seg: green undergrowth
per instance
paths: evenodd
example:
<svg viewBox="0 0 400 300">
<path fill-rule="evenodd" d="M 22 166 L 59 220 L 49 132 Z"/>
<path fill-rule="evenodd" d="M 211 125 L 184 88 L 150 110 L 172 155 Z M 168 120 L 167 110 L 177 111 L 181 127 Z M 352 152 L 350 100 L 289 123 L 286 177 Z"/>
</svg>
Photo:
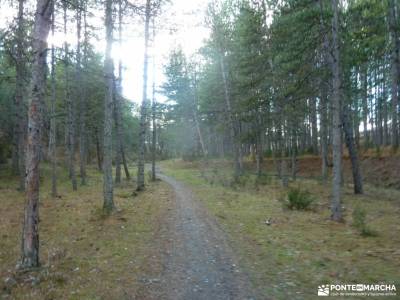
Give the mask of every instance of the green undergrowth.
<svg viewBox="0 0 400 300">
<path fill-rule="evenodd" d="M 288 191 L 283 189 L 277 179 L 267 175 L 260 181 L 253 175 L 245 175 L 238 184 L 226 183 L 230 178 L 231 171 L 227 164 L 216 161 L 206 164 L 185 162 L 178 160 L 163 162 L 163 171 L 167 174 L 187 183 L 227 232 L 233 248 L 237 254 L 243 267 L 249 274 L 255 287 L 268 299 L 317 299 L 317 286 L 323 284 L 376 283 L 394 283 L 400 286 L 400 192 L 366 187 L 365 195 L 357 196 L 352 194 L 351 185 L 343 189 L 344 224 L 330 221 L 329 202 L 330 185 L 325 186 L 314 180 L 302 180 L 290 183 L 290 188 L 306 190 L 313 199 L 311 210 L 290 210 L 283 204 L 287 201 Z M 373 236 L 360 235 L 360 229 L 354 226 L 353 209 L 361 206 L 366 213 L 362 219 L 362 227 L 375 232 Z"/>
<path fill-rule="evenodd" d="M 134 194 L 134 182 L 125 181 L 115 188 L 115 197 L 116 211 L 110 216 L 105 216 L 102 211 L 102 175 L 93 169 L 88 169 L 88 185 L 78 187 L 78 191 L 73 192 L 69 181 L 64 171 L 59 170 L 59 197 L 53 199 L 50 195 L 50 180 L 48 166 L 44 165 L 42 169 L 40 209 L 40 257 L 42 266 L 37 270 L 27 273 L 16 272 L 15 267 L 20 255 L 20 240 L 25 196 L 16 190 L 17 179 L 12 177 L 5 171 L 1 174 L 0 187 L 0 236 L 0 298 L 9 299 L 135 299 L 143 290 L 142 277 L 160 267 L 153 257 L 153 249 L 157 248 L 155 239 L 172 196 L 170 188 L 162 182 L 151 183 L 144 193 Z"/>
</svg>

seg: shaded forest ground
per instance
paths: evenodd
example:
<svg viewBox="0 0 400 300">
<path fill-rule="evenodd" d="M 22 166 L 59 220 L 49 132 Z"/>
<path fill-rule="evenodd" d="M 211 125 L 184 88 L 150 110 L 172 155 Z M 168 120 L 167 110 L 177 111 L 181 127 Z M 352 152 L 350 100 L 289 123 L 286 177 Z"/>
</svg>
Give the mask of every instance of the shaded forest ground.
<svg viewBox="0 0 400 300">
<path fill-rule="evenodd" d="M 373 149 L 360 153 L 360 165 L 364 182 L 379 187 L 400 189 L 400 151 L 394 155 L 390 146 L 379 150 Z M 298 157 L 296 171 L 297 176 L 304 179 L 321 179 L 321 166 L 322 162 L 320 156 L 308 155 Z M 344 179 L 346 183 L 352 183 L 351 163 L 346 149 L 344 153 L 343 165 Z M 273 158 L 264 158 L 262 165 L 263 171 L 268 174 L 277 174 L 277 165 Z M 256 170 L 255 159 L 247 158 L 244 163 L 245 169 L 250 172 Z M 230 166 L 231 162 L 227 160 L 217 160 L 212 163 L 226 168 Z M 292 161 L 288 158 L 288 167 Z M 291 175 L 290 169 L 288 174 Z M 328 171 L 331 172 L 331 167 Z"/>
<path fill-rule="evenodd" d="M 263 178 L 263 182 L 257 181 L 255 176 L 246 174 L 237 185 L 231 185 L 232 175 L 228 162 L 210 161 L 206 164 L 177 161 L 163 163 L 163 171 L 189 185 L 195 194 L 217 218 L 223 229 L 228 233 L 232 247 L 237 253 L 240 263 L 251 276 L 253 285 L 262 289 L 265 297 L 276 299 L 316 299 L 317 286 L 322 284 L 347 283 L 391 283 L 400 284 L 400 237 L 398 233 L 400 229 L 400 191 L 392 189 L 385 189 L 367 185 L 365 195 L 354 196 L 350 185 L 345 184 L 343 201 L 345 222 L 341 224 L 331 222 L 329 207 L 330 184 L 324 186 L 316 179 L 299 179 L 289 185 L 310 191 L 314 202 L 309 211 L 295 211 L 287 209 L 284 204 L 288 193 L 283 190 L 279 181 L 273 176 Z M 353 212 L 359 206 L 367 212 L 366 221 L 367 225 L 377 236 L 363 237 L 353 225 Z M 316 158 L 306 158 L 298 164 L 311 166 L 310 161 L 319 166 Z M 370 165 L 371 172 L 380 166 Z M 270 225 L 266 225 L 266 220 L 270 220 Z M 310 173 L 303 173 L 310 178 Z"/>
<path fill-rule="evenodd" d="M 360 163 L 363 179 L 367 184 L 371 184 L 378 187 L 391 188 L 400 189 L 400 155 L 392 155 L 392 154 L 390 149 L 383 149 L 377 153 L 375 149 L 371 150 L 360 155 Z M 306 156 L 298 159 L 297 174 L 302 177 L 318 179 L 321 175 L 321 158 L 316 156 Z M 344 163 L 344 177 L 346 182 L 351 183 L 352 181 L 351 164 L 350 159 L 346 154 L 343 161 Z M 263 165 L 265 170 L 272 171 L 273 164 L 270 160 L 266 160 Z M 251 168 L 251 163 L 247 166 Z"/>
<path fill-rule="evenodd" d="M 325 186 L 318 180 L 320 161 L 314 157 L 299 158 L 299 179 L 289 185 L 310 191 L 314 200 L 311 209 L 306 211 L 293 211 L 286 208 L 284 204 L 287 194 L 275 176 L 266 176 L 259 180 L 253 175 L 254 165 L 247 161 L 248 171 L 238 184 L 232 186 L 231 163 L 220 160 L 211 160 L 206 164 L 179 160 L 162 162 L 162 171 L 186 184 L 218 221 L 238 259 L 239 265 L 250 277 L 254 286 L 268 298 L 277 299 L 316 299 L 317 286 L 321 284 L 346 283 L 391 283 L 400 284 L 400 217 L 400 190 L 377 187 L 371 184 L 366 184 L 364 196 L 353 196 L 351 183 L 344 186 L 344 204 L 345 223 L 337 224 L 329 221 L 329 206 L 330 182 Z M 17 273 L 14 267 L 19 258 L 21 223 L 25 199 L 23 194 L 17 191 L 18 179 L 10 175 L 4 167 L 0 173 L 0 272 L 0 297 L 7 299 L 152 299 L 151 291 L 157 292 L 160 276 L 164 269 L 165 250 L 171 242 L 165 232 L 167 221 L 175 207 L 173 201 L 174 194 L 171 188 L 161 181 L 150 184 L 145 192 L 137 195 L 133 192 L 135 182 L 126 182 L 115 188 L 115 199 L 118 211 L 106 219 L 102 214 L 102 175 L 93 169 L 89 170 L 89 184 L 73 193 L 65 172 L 60 174 L 59 199 L 50 198 L 50 182 L 48 166 L 44 165 L 42 179 L 40 212 L 41 268 L 31 273 Z M 380 157 L 363 158 L 364 169 L 382 179 L 384 172 L 393 174 L 398 157 Z M 353 211 L 358 207 L 365 208 L 367 225 L 377 236 L 363 237 L 353 225 Z M 274 174 L 276 170 L 272 160 L 267 159 L 264 163 L 269 173 Z M 377 183 L 368 178 L 367 183 Z M 384 179 L 381 185 L 388 185 Z"/>
<path fill-rule="evenodd" d="M 25 199 L 23 194 L 15 190 L 18 181 L 3 170 L 0 176 L 0 213 L 1 217 L 0 228 L 0 299 L 13 299 L 146 299 L 147 277 L 161 268 L 160 256 L 156 253 L 157 245 L 157 235 L 164 222 L 164 216 L 169 206 L 173 193 L 169 186 L 161 182 L 152 183 L 143 194 L 133 195 L 134 182 L 125 182 L 115 189 L 115 200 L 118 211 L 106 219 L 102 214 L 102 175 L 95 170 L 90 169 L 87 187 L 79 187 L 78 192 L 72 192 L 70 182 L 63 172 L 59 178 L 59 198 L 53 200 L 50 196 L 50 180 L 48 168 L 44 166 L 41 189 L 40 216 L 40 255 L 42 266 L 38 270 L 28 273 L 19 273 L 14 270 L 20 254 L 22 218 Z"/>
</svg>

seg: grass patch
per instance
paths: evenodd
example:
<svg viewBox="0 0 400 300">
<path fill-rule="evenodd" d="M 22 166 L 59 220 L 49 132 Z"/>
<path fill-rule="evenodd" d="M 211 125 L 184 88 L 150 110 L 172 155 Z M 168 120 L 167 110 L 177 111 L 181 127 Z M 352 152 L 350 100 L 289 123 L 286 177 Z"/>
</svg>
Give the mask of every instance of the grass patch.
<svg viewBox="0 0 400 300">
<path fill-rule="evenodd" d="M 133 182 L 124 182 L 115 189 L 115 203 L 118 210 L 109 217 L 104 216 L 102 209 L 102 176 L 94 169 L 88 169 L 88 184 L 78 188 L 78 192 L 74 192 L 64 170 L 59 170 L 59 198 L 53 199 L 50 195 L 50 178 L 47 166 L 43 164 L 40 206 L 40 258 L 42 265 L 38 270 L 27 273 L 19 273 L 15 271 L 15 265 L 19 259 L 23 212 L 25 200 L 24 195 L 16 190 L 18 180 L 4 173 L 1 174 L 0 209 L 0 295 L 12 299 L 128 299 L 139 298 L 144 288 L 141 279 L 147 275 L 162 270 L 161 262 L 154 259 L 157 233 L 162 226 L 163 219 L 173 193 L 166 184 L 159 182 L 148 185 L 145 193 L 140 193 L 136 198 L 131 195 L 135 187 Z"/>
<path fill-rule="evenodd" d="M 372 236 L 377 236 L 377 233 L 368 226 L 366 220 L 367 215 L 366 210 L 359 206 L 356 206 L 353 211 L 352 215 L 353 219 L 353 226 L 359 231 L 361 235 L 365 237 Z"/>
<path fill-rule="evenodd" d="M 303 190 L 300 188 L 296 187 L 294 188 L 290 188 L 287 194 L 287 200 L 285 203 L 286 207 L 292 210 L 305 210 L 309 209 L 311 204 L 312 204 L 313 200 L 311 193 L 307 190 Z"/>
<path fill-rule="evenodd" d="M 240 263 L 249 274 L 255 286 L 267 299 L 316 299 L 317 287 L 322 284 L 373 283 L 392 283 L 400 285 L 400 232 L 400 191 L 384 190 L 365 185 L 365 195 L 359 196 L 353 195 L 351 186 L 344 188 L 344 213 L 345 223 L 338 224 L 330 221 L 329 201 L 330 197 L 330 186 L 324 186 L 314 180 L 300 180 L 296 184 L 309 191 L 314 199 L 312 211 L 293 211 L 283 208 L 281 199 L 287 197 L 287 191 L 282 188 L 279 181 L 274 178 L 269 179 L 267 185 L 258 185 L 256 189 L 253 183 L 257 178 L 250 176 L 246 186 L 236 189 L 219 184 L 211 184 L 204 178 L 204 174 L 213 174 L 211 169 L 218 165 L 218 174 L 228 177 L 231 171 L 225 162 L 214 162 L 200 172 L 199 166 L 193 163 L 187 164 L 179 160 L 163 162 L 163 172 L 188 184 L 197 196 L 215 216 L 229 236 L 233 248 L 240 259 Z M 369 225 L 377 230 L 378 238 L 364 238 L 352 225 L 352 210 L 360 204 L 368 213 Z M 268 227 L 266 220 L 270 221 Z"/>
</svg>

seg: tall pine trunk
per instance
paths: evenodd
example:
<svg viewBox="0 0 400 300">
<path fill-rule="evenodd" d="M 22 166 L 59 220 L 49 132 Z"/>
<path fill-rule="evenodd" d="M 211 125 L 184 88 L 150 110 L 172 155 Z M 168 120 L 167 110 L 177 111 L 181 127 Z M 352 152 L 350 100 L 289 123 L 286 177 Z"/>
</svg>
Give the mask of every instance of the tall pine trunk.
<svg viewBox="0 0 400 300">
<path fill-rule="evenodd" d="M 322 85 L 321 90 L 320 112 L 321 118 L 321 128 L 320 132 L 321 148 L 321 171 L 322 179 L 325 183 L 326 182 L 328 178 L 328 124 L 329 120 L 328 122 L 327 98 L 327 94 L 325 89 L 328 88 L 324 85 Z"/>
<path fill-rule="evenodd" d="M 26 72 L 26 68 L 24 54 L 24 6 L 25 0 L 19 0 L 18 3 L 17 36 L 16 55 L 15 59 L 16 63 L 16 79 L 15 102 L 15 107 L 16 115 L 14 133 L 14 144 L 13 167 L 15 173 L 19 174 L 19 190 L 24 191 L 25 189 L 25 144 L 27 121 L 27 116 L 24 98 L 25 90 Z"/>
<path fill-rule="evenodd" d="M 83 1 L 78 1 L 79 4 L 77 8 L 76 18 L 77 40 L 76 67 L 77 97 L 75 98 L 79 99 L 79 122 L 80 126 L 79 135 L 79 147 L 80 169 L 81 185 L 86 185 L 86 126 L 85 122 L 86 116 L 86 87 L 82 85 L 81 48 L 82 12 L 83 5 Z M 87 52 L 86 45 L 87 41 L 86 22 L 86 11 L 85 13 L 84 19 L 85 35 L 85 44 L 84 63 L 86 68 L 87 58 Z"/>
<path fill-rule="evenodd" d="M 22 255 L 20 268 L 30 268 L 39 266 L 39 187 L 39 170 L 41 146 L 41 123 L 42 119 L 40 106 L 45 94 L 46 76 L 47 40 L 50 29 L 53 4 L 53 0 L 38 0 L 37 2 L 34 26 L 33 31 L 33 42 L 32 46 L 33 58 L 31 85 L 31 91 L 28 118 L 28 137 L 26 167 L 27 176 L 26 178 L 27 200 L 25 210 L 22 237 Z"/>
<path fill-rule="evenodd" d="M 156 90 L 155 85 L 156 62 L 155 58 L 155 54 L 153 54 L 153 70 L 152 91 L 152 105 L 151 103 L 152 111 L 152 157 L 151 161 L 152 161 L 151 171 L 152 181 L 156 181 L 156 155 L 157 133 L 156 111 L 156 99 L 155 94 Z M 154 17 L 152 22 L 153 28 L 153 48 L 155 45 L 155 39 L 156 35 Z"/>
<path fill-rule="evenodd" d="M 114 105 L 114 113 L 116 132 L 117 133 L 115 157 L 115 183 L 119 184 L 121 181 L 121 171 L 122 155 L 120 150 L 121 148 L 121 142 L 120 134 L 121 130 L 120 128 L 122 124 L 120 124 L 119 115 L 119 102 L 122 95 L 122 62 L 120 57 L 118 64 L 118 78 L 115 82 Z M 122 39 L 122 0 L 118 0 L 118 44 L 121 49 Z"/>
<path fill-rule="evenodd" d="M 311 113 L 311 122 L 312 142 L 312 146 L 313 154 L 317 155 L 318 153 L 318 135 L 317 116 L 317 99 L 315 96 L 314 98 L 310 99 Z"/>
<path fill-rule="evenodd" d="M 137 184 L 137 190 L 140 191 L 144 189 L 145 185 L 144 171 L 145 157 L 145 147 L 146 129 L 147 109 L 148 101 L 147 97 L 148 63 L 149 32 L 149 28 L 151 13 L 151 0 L 146 0 L 145 25 L 145 43 L 144 54 L 143 77 L 143 91 L 141 108 L 139 136 L 139 146 L 138 161 Z"/>
<path fill-rule="evenodd" d="M 103 172 L 103 160 L 101 147 L 100 140 L 100 133 L 97 127 L 95 127 L 95 135 L 96 153 L 98 170 L 101 172 Z"/>
<path fill-rule="evenodd" d="M 116 87 L 115 85 L 120 84 L 118 79 L 118 83 L 114 80 L 114 93 L 113 97 L 114 105 L 114 118 L 117 137 L 116 139 L 115 164 L 116 167 L 115 172 L 115 182 L 120 184 L 121 180 L 121 163 L 122 165 L 121 140 L 120 133 L 122 134 L 121 130 L 121 126 L 119 116 L 119 111 L 120 107 L 119 106 L 120 96 L 118 91 L 120 87 Z"/>
<path fill-rule="evenodd" d="M 362 67 L 361 76 L 361 82 L 362 88 L 361 86 L 362 102 L 362 112 L 363 126 L 364 146 L 366 148 L 368 148 L 370 138 L 368 128 L 368 116 L 369 112 L 368 107 L 368 84 L 367 73 L 368 69 L 366 65 Z"/>
<path fill-rule="evenodd" d="M 77 190 L 77 184 L 75 168 L 75 125 L 74 102 L 71 97 L 70 85 L 69 70 L 69 51 L 68 42 L 65 40 L 64 47 L 65 54 L 64 52 L 65 92 L 65 99 L 67 111 L 66 137 L 67 141 L 67 148 L 66 146 L 67 154 L 67 164 L 69 172 L 69 176 L 71 180 L 73 189 L 74 191 Z M 64 16 L 64 32 L 65 38 L 67 35 L 67 2 L 63 2 Z"/>
<path fill-rule="evenodd" d="M 220 57 L 220 68 L 223 80 L 224 94 L 225 101 L 229 122 L 231 142 L 233 147 L 234 155 L 234 177 L 235 181 L 238 181 L 240 176 L 242 172 L 240 158 L 241 154 L 240 145 L 238 139 L 238 127 L 232 110 L 232 106 L 230 93 L 228 85 L 226 68 L 224 58 L 222 51 L 221 50 Z"/>
<path fill-rule="evenodd" d="M 106 92 L 104 104 L 104 130 L 103 141 L 104 139 L 103 148 L 103 194 L 104 200 L 103 205 L 103 209 L 106 213 L 110 213 L 114 210 L 113 191 L 112 164 L 112 138 L 113 104 L 114 82 L 114 72 L 113 61 L 111 56 L 113 39 L 112 1 L 113 0 L 106 0 L 105 15 L 106 39 L 105 64 L 104 68 L 105 76 Z"/>
<path fill-rule="evenodd" d="M 123 165 L 125 173 L 126 179 L 128 180 L 130 179 L 130 175 L 127 164 L 125 155 L 123 133 L 122 103 L 123 99 L 122 94 L 122 63 L 121 58 L 118 63 L 118 79 L 116 82 L 116 94 L 114 98 L 115 102 L 115 108 L 114 106 L 115 114 L 115 121 L 117 137 L 116 142 L 117 146 L 116 155 L 116 176 L 115 180 L 118 184 L 121 180 L 121 164 Z M 123 17 L 122 4 L 122 0 L 119 0 L 118 3 L 118 41 L 121 48 L 122 42 L 122 27 Z"/>
<path fill-rule="evenodd" d="M 357 149 L 354 140 L 353 133 L 351 128 L 351 124 L 349 118 L 349 113 L 347 105 L 343 105 L 342 111 L 342 118 L 346 144 L 349 152 L 352 168 L 354 191 L 355 194 L 363 194 L 363 187 L 361 171 L 360 169 Z"/>
<path fill-rule="evenodd" d="M 331 55 L 332 61 L 331 65 L 333 78 L 332 83 L 333 83 L 332 104 L 332 140 L 333 162 L 333 175 L 332 188 L 331 217 L 334 221 L 342 221 L 341 200 L 342 163 L 342 151 L 341 128 L 341 92 L 340 69 L 340 57 L 338 35 L 339 24 L 338 23 L 338 0 L 331 0 L 333 13 L 331 31 L 332 29 L 332 50 Z"/>
<path fill-rule="evenodd" d="M 399 145 L 399 129 L 398 125 L 399 101 L 398 97 L 399 89 L 399 72 L 400 68 L 399 63 L 400 47 L 400 43 L 398 39 L 398 32 L 396 24 L 397 20 L 396 9 L 395 4 L 396 6 L 395 0 L 389 0 L 389 29 L 391 38 L 392 46 L 391 80 L 392 82 L 391 90 L 392 108 L 392 145 L 394 149 L 397 149 Z"/>
<path fill-rule="evenodd" d="M 195 70 L 194 73 L 194 83 L 193 87 L 194 91 L 193 92 L 193 109 L 192 107 L 194 121 L 197 133 L 202 151 L 203 157 L 207 157 L 208 153 L 208 151 L 205 144 L 204 139 L 200 125 L 199 119 L 198 116 L 198 93 L 197 88 L 198 90 L 197 83 L 197 75 Z"/>
<path fill-rule="evenodd" d="M 56 147 L 56 114 L 55 110 L 56 102 L 56 61 L 54 41 L 55 23 L 55 12 L 53 7 L 51 30 L 52 32 L 53 42 L 51 50 L 51 90 L 50 113 L 50 129 L 49 148 L 51 163 L 51 193 L 52 197 L 57 197 L 57 174 L 56 170 L 57 166 Z M 53 3 L 54 6 L 54 0 Z"/>
</svg>

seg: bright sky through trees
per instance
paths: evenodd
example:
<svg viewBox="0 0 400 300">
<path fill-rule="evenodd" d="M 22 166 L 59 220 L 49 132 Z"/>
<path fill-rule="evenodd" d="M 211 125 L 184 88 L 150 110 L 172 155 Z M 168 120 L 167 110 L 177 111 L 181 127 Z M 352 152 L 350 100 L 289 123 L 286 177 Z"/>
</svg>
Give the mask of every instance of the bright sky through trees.
<svg viewBox="0 0 400 300">
<path fill-rule="evenodd" d="M 156 63 L 156 85 L 159 86 L 164 81 L 163 70 L 163 66 L 166 62 L 169 54 L 172 49 L 180 46 L 187 56 L 194 54 L 201 46 L 205 38 L 207 38 L 209 31 L 204 25 L 205 14 L 208 2 L 207 0 L 171 0 L 171 3 L 166 5 L 162 12 L 161 16 L 157 18 L 156 25 L 156 42 L 155 47 L 150 47 L 150 54 L 151 58 L 155 53 Z M 123 93 L 129 100 L 139 103 L 141 98 L 142 84 L 143 53 L 144 49 L 143 33 L 144 27 L 139 25 L 142 21 L 138 16 L 134 17 L 128 15 L 124 16 L 123 39 L 121 49 L 116 41 L 113 46 L 113 57 L 116 66 L 120 58 L 123 62 L 124 66 Z M 91 42 L 96 45 L 97 51 L 104 52 L 105 47 L 104 32 L 104 12 L 100 10 L 96 10 L 92 9 L 88 18 L 90 25 L 96 27 L 96 34 L 99 40 Z M 10 6 L 9 8 L 2 7 L 0 11 L 0 28 L 4 28 L 8 24 L 15 18 L 17 7 Z M 66 39 L 70 45 L 73 48 L 76 43 L 75 24 L 72 14 Z M 65 37 L 60 24 L 58 24 L 59 27 L 55 35 L 54 41 L 56 46 L 61 47 L 65 41 Z M 149 78 L 153 79 L 152 66 L 149 70 Z M 49 43 L 53 42 L 50 35 Z M 153 86 L 150 83 L 149 89 Z"/>
</svg>

